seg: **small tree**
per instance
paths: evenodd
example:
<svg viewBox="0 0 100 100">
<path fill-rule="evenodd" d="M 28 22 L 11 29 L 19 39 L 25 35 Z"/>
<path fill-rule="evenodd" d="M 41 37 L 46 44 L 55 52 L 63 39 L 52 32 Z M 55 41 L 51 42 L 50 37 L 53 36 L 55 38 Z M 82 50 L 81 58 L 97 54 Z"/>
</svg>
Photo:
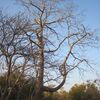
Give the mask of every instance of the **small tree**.
<svg viewBox="0 0 100 100">
<path fill-rule="evenodd" d="M 69 92 L 69 99 L 72 100 L 99 100 L 100 96 L 100 92 L 94 83 L 85 83 L 87 84 L 74 85 Z"/>
<path fill-rule="evenodd" d="M 10 17 L 6 15 L 3 14 L 1 10 L 0 15 L 1 15 L 0 18 L 0 66 L 2 70 L 3 68 L 2 75 L 4 72 L 5 76 L 5 86 L 4 88 L 0 99 L 2 100 L 6 99 L 8 100 L 8 99 L 14 88 L 19 82 L 20 81 L 21 81 L 22 76 L 23 78 L 26 77 L 24 73 L 25 71 L 26 66 L 28 62 L 28 59 L 22 55 L 22 52 L 21 53 L 20 49 L 22 50 L 22 48 L 20 44 L 21 43 L 23 42 L 22 38 L 21 38 L 23 33 L 22 28 L 27 29 L 25 28 L 26 26 L 24 25 L 28 24 L 26 20 L 20 19 L 23 17 L 19 17 L 22 15 L 20 14 L 15 15 L 17 16 Z M 8 94 L 6 94 L 6 91 L 8 91 Z M 12 84 L 13 81 L 13 86 L 11 86 Z M 17 73 L 16 75 L 13 73 Z M 13 79 L 12 77 L 13 75 Z"/>
<path fill-rule="evenodd" d="M 86 92 L 85 94 L 86 89 L 86 85 L 85 84 L 79 85 L 77 85 L 77 84 L 73 86 L 69 92 L 69 99 L 72 100 L 86 100 Z"/>
</svg>

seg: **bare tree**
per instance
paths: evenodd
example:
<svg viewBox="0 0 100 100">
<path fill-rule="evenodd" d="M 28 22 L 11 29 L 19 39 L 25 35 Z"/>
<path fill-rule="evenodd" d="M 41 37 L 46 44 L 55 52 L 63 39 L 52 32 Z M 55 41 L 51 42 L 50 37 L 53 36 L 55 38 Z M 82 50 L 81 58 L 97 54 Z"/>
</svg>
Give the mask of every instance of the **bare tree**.
<svg viewBox="0 0 100 100">
<path fill-rule="evenodd" d="M 1 69 L 3 69 L 2 73 L 4 73 L 6 78 L 6 84 L 5 89 L 2 89 L 5 91 L 2 91 L 1 97 L 0 99 L 3 100 L 9 100 L 9 95 L 10 97 L 11 93 L 17 84 L 19 84 L 19 80 L 23 77 L 24 73 L 27 68 L 26 65 L 29 66 L 30 66 L 28 62 L 28 58 L 25 57 L 30 55 L 29 54 L 28 52 L 27 55 L 22 52 L 23 48 L 24 50 L 24 51 L 28 48 L 24 47 L 28 45 L 28 41 L 27 43 L 24 41 L 27 41 L 26 36 L 25 38 L 24 34 L 27 28 L 29 28 L 30 25 L 29 25 L 27 20 L 23 19 L 22 14 L 18 14 L 18 15 L 11 17 L 6 16 L 8 15 L 3 15 L 1 10 L 0 15 L 1 15 L 0 18 L 0 65 Z M 11 82 L 12 78 L 11 78 L 14 73 L 17 74 L 16 72 L 19 72 L 16 78 L 15 83 L 14 82 L 12 88 L 11 86 Z M 23 45 L 23 46 L 20 45 L 24 44 Z M 7 93 L 8 90 L 8 95 Z"/>
<path fill-rule="evenodd" d="M 8 18 L 6 21 L 1 18 L 0 21 L 0 58 L 4 57 L 5 61 L 5 65 L 7 68 L 7 84 L 11 84 L 9 82 L 10 77 L 10 73 L 18 68 L 20 68 L 21 72 L 26 74 L 35 78 L 35 88 L 32 90 L 31 95 L 31 100 L 40 100 L 43 92 L 54 92 L 60 89 L 64 84 L 66 80 L 68 73 L 76 68 L 79 68 L 80 65 L 84 63 L 90 66 L 86 58 L 81 57 L 81 53 L 80 48 L 92 43 L 91 42 L 94 38 L 94 33 L 88 31 L 86 27 L 78 21 L 77 15 L 74 11 L 74 5 L 71 3 L 67 2 L 63 2 L 63 3 L 59 0 L 20 0 L 22 4 L 27 8 L 24 9 L 28 9 L 28 13 L 26 10 L 26 14 L 30 14 L 28 18 L 22 18 L 19 16 L 11 18 Z M 50 87 L 50 84 L 55 84 L 54 87 Z M 21 64 L 20 65 L 20 61 L 25 62 Z M 66 3 L 65 5 L 63 4 Z M 30 19 L 28 20 L 25 19 Z M 95 39 L 94 42 L 95 44 Z"/>
</svg>

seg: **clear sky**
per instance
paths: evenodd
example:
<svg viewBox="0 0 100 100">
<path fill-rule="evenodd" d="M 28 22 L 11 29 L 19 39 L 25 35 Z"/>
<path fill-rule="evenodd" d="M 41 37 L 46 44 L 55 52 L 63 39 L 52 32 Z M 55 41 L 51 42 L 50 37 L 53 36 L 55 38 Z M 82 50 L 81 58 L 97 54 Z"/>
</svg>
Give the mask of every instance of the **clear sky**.
<svg viewBox="0 0 100 100">
<path fill-rule="evenodd" d="M 76 3 L 82 11 L 83 9 L 85 14 L 86 15 L 84 19 L 85 19 L 85 21 L 88 25 L 92 27 L 94 27 L 98 28 L 96 27 L 100 28 L 100 12 L 99 14 L 100 8 L 100 0 L 74 0 L 75 3 L 76 1 Z"/>
<path fill-rule="evenodd" d="M 79 10 L 83 12 L 83 15 L 84 23 L 92 29 L 93 29 L 97 28 L 96 29 L 100 30 L 100 0 L 73 0 L 76 4 L 77 5 Z M 94 64 L 97 71 L 97 74 L 94 70 L 94 72 L 90 71 L 85 72 L 85 73 L 80 75 L 80 74 L 78 71 L 77 73 L 74 71 L 73 70 L 72 75 L 69 75 L 68 81 L 66 87 L 69 88 L 75 83 L 85 82 L 85 81 L 90 79 L 91 80 L 95 79 L 96 78 L 100 77 L 100 48 L 96 49 L 90 48 L 88 48 L 88 50 L 86 54 L 87 57 L 92 61 L 93 61 Z M 99 30 L 98 35 L 99 33 L 100 35 L 99 31 L 100 32 Z M 98 74 L 99 72 L 99 76 Z"/>
<path fill-rule="evenodd" d="M 92 29 L 98 28 L 96 29 L 100 30 L 100 0 L 73 0 L 78 7 L 79 10 L 83 12 L 83 14 L 84 24 L 88 26 Z M 75 71 L 72 72 L 68 77 L 67 81 L 65 85 L 65 86 L 68 90 L 73 84 L 82 82 L 89 79 L 94 79 L 100 77 L 98 76 L 97 76 L 95 72 L 89 71 L 90 72 L 86 72 L 83 74 L 79 74 L 79 72 L 75 70 Z M 100 74 L 100 48 L 96 49 L 90 48 L 88 48 L 88 54 L 86 51 L 85 53 L 88 58 L 95 64 L 95 67 L 98 73 Z M 0 8 L 3 8 L 5 12 L 7 12 L 11 14 L 12 14 L 13 11 L 13 14 L 17 12 L 18 11 L 20 11 L 21 7 L 17 5 L 16 4 L 15 0 L 0 0 Z M 64 1 L 66 0 L 61 0 Z M 98 34 L 100 34 L 99 32 Z"/>
</svg>

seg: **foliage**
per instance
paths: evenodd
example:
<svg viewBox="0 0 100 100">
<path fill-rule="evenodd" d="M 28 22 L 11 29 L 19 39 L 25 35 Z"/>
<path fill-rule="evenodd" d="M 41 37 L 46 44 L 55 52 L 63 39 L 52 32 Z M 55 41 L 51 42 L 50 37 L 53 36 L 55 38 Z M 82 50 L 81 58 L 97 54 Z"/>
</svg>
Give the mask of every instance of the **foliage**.
<svg viewBox="0 0 100 100">
<path fill-rule="evenodd" d="M 19 76 L 20 72 L 16 72 L 16 73 L 11 74 L 10 79 L 10 86 L 9 87 L 5 87 L 7 86 L 6 83 L 7 82 L 6 79 L 6 74 L 5 74 L 1 76 L 0 77 L 0 99 L 5 91 L 6 92 L 5 95 L 6 93 L 5 98 L 7 98 L 7 95 L 8 97 L 10 91 L 11 91 L 10 95 L 8 99 L 9 100 L 28 100 L 29 97 L 31 93 L 31 88 L 32 90 L 34 85 L 32 84 L 35 83 L 31 80 L 33 80 L 33 78 L 29 79 L 22 76 L 22 78 L 21 76 L 19 80 L 16 84 L 16 80 L 18 79 L 18 74 Z"/>
<path fill-rule="evenodd" d="M 67 92 L 64 90 L 60 90 L 60 91 L 52 93 L 45 92 L 44 95 L 44 96 L 43 100 L 67 100 L 68 98 L 68 92 Z"/>
<path fill-rule="evenodd" d="M 100 96 L 100 91 L 98 87 L 98 85 L 95 81 L 93 82 L 88 82 L 83 84 L 79 84 L 81 85 L 76 84 L 71 88 L 69 92 L 67 92 L 63 89 L 61 89 L 57 92 L 47 93 L 49 92 L 44 92 L 44 93 L 41 98 L 41 100 L 99 100 Z M 34 90 L 34 84 L 33 86 L 34 81 L 33 83 L 34 80 L 23 77 L 22 77 L 19 82 L 13 89 L 13 90 L 10 95 L 8 100 L 30 100 L 31 96 L 30 98 L 32 92 L 34 92 L 30 90 Z M 5 74 L 1 76 L 0 77 L 0 95 L 1 97 L 2 93 L 4 90 L 6 86 L 5 83 L 6 85 L 6 74 Z M 19 72 L 17 72 L 13 74 L 12 73 L 11 80 L 12 85 L 11 83 L 10 88 L 12 88 L 14 83 L 15 82 L 18 75 L 19 74 L 21 73 Z M 9 89 L 7 89 L 6 93 L 6 97 L 9 92 Z"/>
<path fill-rule="evenodd" d="M 77 84 L 73 86 L 69 92 L 69 99 L 72 100 L 99 100 L 100 98 L 100 90 L 98 90 L 98 89 L 94 83 L 87 83 L 85 84 L 77 85 Z"/>
<path fill-rule="evenodd" d="M 74 85 L 71 89 L 69 93 L 70 97 L 71 100 L 84 100 L 85 96 L 85 92 L 86 86 L 84 84 L 80 85 L 76 85 L 78 84 Z"/>
</svg>

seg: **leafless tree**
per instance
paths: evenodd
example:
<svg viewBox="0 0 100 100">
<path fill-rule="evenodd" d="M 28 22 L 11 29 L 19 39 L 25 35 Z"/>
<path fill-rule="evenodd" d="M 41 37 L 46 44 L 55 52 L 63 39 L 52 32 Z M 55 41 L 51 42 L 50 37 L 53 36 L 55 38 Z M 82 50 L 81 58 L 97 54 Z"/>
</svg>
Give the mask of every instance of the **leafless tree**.
<svg viewBox="0 0 100 100">
<path fill-rule="evenodd" d="M 21 69 L 21 73 L 24 73 L 35 78 L 35 87 L 31 94 L 31 100 L 40 100 L 43 92 L 54 92 L 60 89 L 64 84 L 66 80 L 68 73 L 76 68 L 80 68 L 79 66 L 83 64 L 83 63 L 88 65 L 90 66 L 86 58 L 82 57 L 81 56 L 81 52 L 80 48 L 83 48 L 82 49 L 89 44 L 92 44 L 91 40 L 95 43 L 94 37 L 94 33 L 89 31 L 88 30 L 78 19 L 77 14 L 74 10 L 75 9 L 73 4 L 71 3 L 58 0 L 20 0 L 23 6 L 24 4 L 25 9 L 27 9 L 26 14 L 29 14 L 27 18 L 24 18 L 18 15 L 19 16 L 7 18 L 5 21 L 5 17 L 1 17 L 0 22 L 0 59 L 4 59 L 5 66 L 7 67 L 7 83 L 9 86 L 10 74 L 10 73 L 17 69 Z M 54 87 L 50 87 L 50 84 L 55 84 Z"/>
<path fill-rule="evenodd" d="M 29 55 L 29 51 L 27 54 L 27 55 L 23 53 L 23 48 L 24 50 L 24 51 L 28 49 L 24 46 L 27 46 L 28 44 L 27 39 L 23 39 L 27 37 L 24 36 L 24 34 L 27 28 L 29 29 L 29 22 L 21 17 L 22 15 L 23 14 L 18 14 L 18 15 L 11 17 L 6 16 L 8 15 L 3 15 L 2 10 L 0 13 L 1 17 L 0 15 L 0 65 L 1 69 L 3 69 L 2 73 L 6 73 L 6 85 L 4 90 L 1 95 L 1 100 L 8 100 L 9 97 L 12 91 L 19 82 L 20 78 L 23 77 L 24 73 L 27 68 L 26 65 L 29 66 L 30 66 L 28 60 L 29 59 L 25 57 Z M 13 83 L 13 87 L 11 87 L 11 80 L 12 80 L 11 78 L 14 73 L 16 73 L 17 75 L 17 72 L 21 72 L 19 73 L 18 73 L 17 77 L 15 83 Z M 7 91 L 9 91 L 8 96 L 7 93 L 6 95 Z M 23 45 L 23 46 L 20 45 L 24 44 Z"/>
</svg>

